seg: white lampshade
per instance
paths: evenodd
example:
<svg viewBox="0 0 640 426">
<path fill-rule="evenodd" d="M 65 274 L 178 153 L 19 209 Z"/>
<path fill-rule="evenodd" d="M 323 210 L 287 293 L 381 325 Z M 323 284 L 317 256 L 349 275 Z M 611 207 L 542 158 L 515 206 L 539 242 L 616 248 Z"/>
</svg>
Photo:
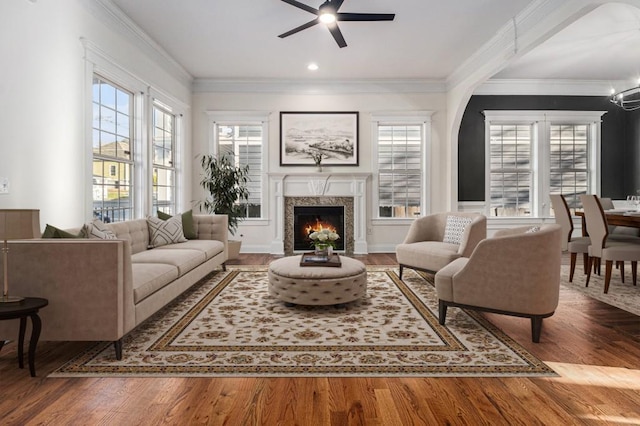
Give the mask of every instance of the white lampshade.
<svg viewBox="0 0 640 426">
<path fill-rule="evenodd" d="M 0 299 L 0 303 L 13 302 L 19 302 L 22 298 L 9 295 L 8 264 L 8 250 L 7 240 L 26 239 L 36 238 L 40 236 L 40 231 L 39 210 L 31 209 L 0 209 L 0 241 L 3 241 L 2 254 L 3 278 L 3 291 Z"/>
</svg>

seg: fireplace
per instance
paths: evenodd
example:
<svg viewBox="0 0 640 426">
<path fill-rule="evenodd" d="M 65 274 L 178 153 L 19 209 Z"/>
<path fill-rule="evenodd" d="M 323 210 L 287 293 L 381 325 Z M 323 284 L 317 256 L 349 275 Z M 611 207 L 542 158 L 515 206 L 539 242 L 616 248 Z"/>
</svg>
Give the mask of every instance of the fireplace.
<svg viewBox="0 0 640 426">
<path fill-rule="evenodd" d="M 342 209 L 343 220 L 338 225 L 343 230 L 341 234 L 339 230 L 340 239 L 336 241 L 341 246 L 340 250 L 346 255 L 352 255 L 354 252 L 354 197 L 310 197 L 306 196 L 304 197 L 284 197 L 285 212 L 283 222 L 284 226 L 283 229 L 284 233 L 283 237 L 284 251 L 285 255 L 289 256 L 294 254 L 294 251 L 299 253 L 311 251 L 312 247 L 308 239 L 301 247 L 301 249 L 294 249 L 294 239 L 295 235 L 294 226 L 294 210 L 303 207 L 314 209 L 318 207 L 338 207 Z"/>
<path fill-rule="evenodd" d="M 311 250 L 311 241 L 308 236 L 313 232 L 328 229 L 336 233 L 341 237 L 335 241 L 337 251 L 345 251 L 345 210 L 344 206 L 294 206 L 294 219 L 293 230 L 294 241 L 293 250 L 298 251 Z"/>
</svg>

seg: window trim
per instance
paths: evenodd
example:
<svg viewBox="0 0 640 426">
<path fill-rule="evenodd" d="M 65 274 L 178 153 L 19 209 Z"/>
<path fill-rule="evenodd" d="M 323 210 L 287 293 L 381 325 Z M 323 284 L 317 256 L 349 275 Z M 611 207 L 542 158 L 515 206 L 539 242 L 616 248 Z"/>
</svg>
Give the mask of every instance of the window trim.
<svg viewBox="0 0 640 426">
<path fill-rule="evenodd" d="M 379 216 L 379 200 L 378 189 L 379 181 L 378 158 L 378 129 L 380 125 L 418 125 L 422 126 L 421 169 L 421 217 L 431 213 L 431 145 L 431 132 L 433 111 L 406 111 L 402 112 L 376 112 L 371 114 L 371 131 L 372 149 L 371 153 L 372 175 L 371 198 L 371 225 L 403 225 L 412 222 L 415 218 L 399 218 L 395 217 L 387 218 Z"/>
<path fill-rule="evenodd" d="M 149 207 L 148 211 L 152 213 L 154 208 L 153 201 L 154 186 L 153 179 L 153 172 L 154 168 L 171 171 L 173 174 L 173 180 L 171 189 L 173 201 L 173 214 L 177 214 L 178 212 L 183 211 L 179 208 L 180 203 L 178 199 L 178 171 L 177 167 L 178 135 L 177 125 L 180 118 L 173 110 L 170 106 L 154 98 L 151 103 L 150 127 L 148 147 L 149 151 L 149 167 L 150 177 L 149 186 L 150 192 Z M 154 158 L 155 124 L 155 111 L 156 109 L 173 118 L 172 131 L 172 145 L 171 150 L 172 158 L 172 162 L 171 166 L 155 165 Z"/>
<path fill-rule="evenodd" d="M 550 183 L 550 164 L 548 160 L 550 153 L 550 126 L 559 124 L 588 125 L 589 143 L 588 159 L 589 177 L 589 192 L 600 194 L 601 160 L 601 132 L 602 116 L 608 111 L 516 110 L 486 110 L 482 112 L 485 117 L 485 214 L 492 219 L 514 219 L 516 216 L 500 217 L 491 216 L 490 211 L 491 207 L 490 178 L 491 171 L 490 156 L 490 128 L 492 124 L 526 124 L 532 126 L 531 166 L 532 172 L 531 216 L 524 218 L 532 219 L 550 217 L 551 206 L 549 201 Z"/>
<path fill-rule="evenodd" d="M 267 225 L 269 217 L 269 206 L 268 187 L 269 186 L 268 173 L 270 137 L 269 132 L 269 121 L 270 113 L 261 111 L 207 111 L 206 113 L 209 118 L 209 152 L 213 155 L 218 155 L 218 125 L 262 125 L 262 157 L 261 192 L 260 196 L 261 204 L 261 218 L 245 218 L 240 224 L 240 226 L 246 226 Z M 199 164 L 200 159 L 195 160 Z"/>
</svg>

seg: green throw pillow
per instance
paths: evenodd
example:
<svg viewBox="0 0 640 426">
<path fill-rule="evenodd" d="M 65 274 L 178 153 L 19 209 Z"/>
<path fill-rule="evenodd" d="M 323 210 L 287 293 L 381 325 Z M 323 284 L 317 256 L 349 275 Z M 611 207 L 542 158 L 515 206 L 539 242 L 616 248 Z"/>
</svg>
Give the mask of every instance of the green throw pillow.
<svg viewBox="0 0 640 426">
<path fill-rule="evenodd" d="M 73 234 L 58 228 L 51 225 L 47 224 L 44 233 L 42 234 L 42 238 L 83 238 L 82 234 Z"/>
<path fill-rule="evenodd" d="M 192 209 L 188 211 L 183 213 L 182 214 L 182 219 L 183 231 L 185 238 L 190 239 L 197 239 L 197 235 L 195 231 Z M 169 220 L 172 216 L 163 212 L 158 211 L 158 218 L 162 220 Z"/>
</svg>

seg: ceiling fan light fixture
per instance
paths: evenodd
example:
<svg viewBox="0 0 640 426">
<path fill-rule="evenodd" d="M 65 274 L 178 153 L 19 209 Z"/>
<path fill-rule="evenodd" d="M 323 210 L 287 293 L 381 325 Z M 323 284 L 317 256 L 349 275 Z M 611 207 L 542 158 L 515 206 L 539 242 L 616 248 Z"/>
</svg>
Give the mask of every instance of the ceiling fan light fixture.
<svg viewBox="0 0 640 426">
<path fill-rule="evenodd" d="M 326 24 L 330 24 L 336 22 L 336 17 L 334 13 L 330 12 L 324 12 L 320 14 L 319 18 L 322 23 Z"/>
</svg>

